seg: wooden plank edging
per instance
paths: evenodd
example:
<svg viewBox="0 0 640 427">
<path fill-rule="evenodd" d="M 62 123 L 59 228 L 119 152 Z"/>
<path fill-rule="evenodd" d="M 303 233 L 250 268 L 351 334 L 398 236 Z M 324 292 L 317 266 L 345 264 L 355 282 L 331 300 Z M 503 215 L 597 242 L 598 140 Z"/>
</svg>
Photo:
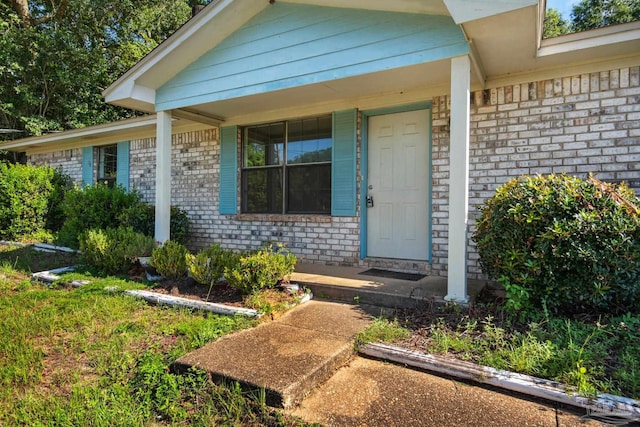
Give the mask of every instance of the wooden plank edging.
<svg viewBox="0 0 640 427">
<path fill-rule="evenodd" d="M 630 419 L 640 420 L 640 402 L 633 399 L 607 394 L 598 394 L 596 398 L 591 399 L 577 394 L 569 394 L 564 386 L 557 382 L 480 365 L 464 361 L 420 352 L 380 343 L 370 343 L 359 349 L 360 354 L 386 360 L 458 378 L 477 382 L 561 403 L 584 408 L 591 411 L 626 417 Z"/>
</svg>

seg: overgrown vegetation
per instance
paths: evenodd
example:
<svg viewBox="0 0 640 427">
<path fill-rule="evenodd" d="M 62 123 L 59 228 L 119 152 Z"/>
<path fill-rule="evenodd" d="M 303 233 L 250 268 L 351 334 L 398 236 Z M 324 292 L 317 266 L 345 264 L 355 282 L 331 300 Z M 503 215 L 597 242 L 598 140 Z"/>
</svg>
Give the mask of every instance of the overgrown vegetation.
<svg viewBox="0 0 640 427">
<path fill-rule="evenodd" d="M 586 180 L 563 175 L 521 177 L 512 180 L 499 188 L 494 196 L 485 203 L 473 239 L 476 243 L 483 271 L 504 285 L 507 293 L 506 308 L 512 312 L 535 313 L 540 310 L 561 314 L 589 313 L 622 314 L 630 310 L 637 311 L 640 304 L 640 224 L 639 201 L 631 190 L 623 185 L 606 184 L 592 177 Z"/>
<path fill-rule="evenodd" d="M 29 248 L 0 247 L 0 368 L 0 425 L 303 425 L 299 422 L 267 408 L 260 396 L 246 395 L 237 384 L 215 385 L 203 372 L 193 370 L 182 376 L 171 372 L 172 362 L 187 352 L 233 331 L 253 325 L 252 321 L 242 317 L 230 317 L 152 306 L 133 298 L 103 290 L 107 286 L 117 286 L 121 289 L 140 285 L 119 279 L 90 277 L 92 284 L 72 290 L 62 286 L 47 288 L 29 281 L 30 267 L 38 262 L 37 269 L 72 264 L 76 261 L 67 255 L 35 253 Z"/>
<path fill-rule="evenodd" d="M 524 322 L 504 312 L 497 305 L 484 303 L 466 308 L 455 305 L 446 306 L 436 311 L 427 310 L 406 312 L 397 321 L 412 334 L 408 339 L 395 339 L 400 345 L 429 353 L 449 355 L 484 365 L 558 381 L 567 385 L 569 390 L 591 396 L 597 392 L 614 394 L 639 399 L 640 395 L 640 314 L 628 314 L 607 318 L 576 319 L 550 316 Z M 374 341 L 375 337 L 365 341 Z"/>
<path fill-rule="evenodd" d="M 119 228 L 95 229 L 88 230 L 79 236 L 80 248 L 83 263 L 97 269 L 106 274 L 120 274 L 128 272 L 140 256 L 150 256 L 155 247 L 154 239 L 141 233 L 135 233 L 131 227 L 117 227 Z"/>
<path fill-rule="evenodd" d="M 59 170 L 43 166 L 30 166 L 18 164 L 0 163 L 0 238 L 9 240 L 34 238 L 47 240 L 51 238 L 47 230 L 53 230 L 61 222 L 60 206 L 64 192 L 68 189 L 69 179 Z"/>
<path fill-rule="evenodd" d="M 116 228 L 120 226 L 128 226 L 138 233 L 153 237 L 155 225 L 155 207 L 143 202 L 140 194 L 135 191 L 127 191 L 121 186 L 117 185 L 112 188 L 101 184 L 79 188 L 68 191 L 62 205 L 65 219 L 57 239 L 58 243 L 74 248 L 79 248 L 78 238 L 86 229 L 99 229 Z M 170 227 L 172 239 L 182 243 L 186 240 L 190 224 L 186 212 L 174 206 L 171 210 Z"/>
</svg>

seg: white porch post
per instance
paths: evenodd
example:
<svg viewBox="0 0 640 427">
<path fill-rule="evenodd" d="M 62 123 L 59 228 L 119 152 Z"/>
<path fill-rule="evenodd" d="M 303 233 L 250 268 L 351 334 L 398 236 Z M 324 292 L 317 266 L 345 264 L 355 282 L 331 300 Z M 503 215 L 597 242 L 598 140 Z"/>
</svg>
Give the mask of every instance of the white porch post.
<svg viewBox="0 0 640 427">
<path fill-rule="evenodd" d="M 450 129 L 449 214 L 448 237 L 448 279 L 446 300 L 468 303 L 467 286 L 467 232 L 468 208 L 469 154 L 470 84 L 470 59 L 467 55 L 453 58 L 451 62 L 451 96 Z"/>
<path fill-rule="evenodd" d="M 170 212 L 171 190 L 171 150 L 172 120 L 170 111 L 161 111 L 157 113 L 156 136 L 156 173 L 155 196 L 155 241 L 163 244 L 170 239 Z"/>
</svg>

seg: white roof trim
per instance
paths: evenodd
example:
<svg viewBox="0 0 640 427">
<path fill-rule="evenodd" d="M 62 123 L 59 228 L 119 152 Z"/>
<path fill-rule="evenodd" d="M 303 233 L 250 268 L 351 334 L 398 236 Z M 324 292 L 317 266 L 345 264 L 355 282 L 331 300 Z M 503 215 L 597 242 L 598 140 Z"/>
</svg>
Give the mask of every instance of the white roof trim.
<svg viewBox="0 0 640 427">
<path fill-rule="evenodd" d="M 569 52 L 584 49 L 609 45 L 624 42 L 628 42 L 640 40 L 640 21 L 637 21 L 618 25 L 565 35 L 548 39 L 543 39 L 540 44 L 537 55 L 539 57 Z"/>
</svg>

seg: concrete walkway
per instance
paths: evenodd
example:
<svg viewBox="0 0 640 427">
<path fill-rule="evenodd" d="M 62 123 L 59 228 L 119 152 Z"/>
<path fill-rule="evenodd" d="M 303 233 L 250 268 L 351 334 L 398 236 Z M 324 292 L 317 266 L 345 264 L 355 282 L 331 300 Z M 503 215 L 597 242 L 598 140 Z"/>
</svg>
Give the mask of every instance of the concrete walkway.
<svg viewBox="0 0 640 427">
<path fill-rule="evenodd" d="M 310 422 L 316 422 L 326 426 L 383 426 L 387 427 L 432 426 L 568 426 L 599 426 L 603 424 L 594 421 L 584 422 L 577 414 L 557 409 L 547 404 L 531 401 L 395 365 L 356 356 L 324 384 L 317 388 L 300 406 L 289 412 Z"/>
<path fill-rule="evenodd" d="M 449 425 L 472 426 L 573 426 L 584 425 L 577 415 L 556 410 L 551 406 L 526 400 L 387 363 L 353 356 L 353 338 L 358 331 L 371 323 L 372 317 L 359 306 L 327 302 L 312 301 L 292 310 L 281 318 L 254 328 L 224 337 L 180 358 L 176 363 L 178 370 L 194 366 L 208 371 L 215 380 L 238 381 L 246 387 L 265 389 L 268 405 L 283 407 L 290 413 L 309 421 L 331 426 L 426 426 Z M 588 425 L 601 425 L 591 421 Z"/>
<path fill-rule="evenodd" d="M 180 358 L 175 364 L 178 369 L 194 366 L 208 371 L 214 379 L 237 381 L 250 388 L 265 388 L 268 405 L 289 408 L 300 402 L 313 388 L 329 379 L 339 367 L 346 363 L 353 353 L 353 338 L 357 332 L 368 325 L 373 318 L 356 306 L 334 303 L 310 301 L 274 321 L 222 338 Z"/>
</svg>

